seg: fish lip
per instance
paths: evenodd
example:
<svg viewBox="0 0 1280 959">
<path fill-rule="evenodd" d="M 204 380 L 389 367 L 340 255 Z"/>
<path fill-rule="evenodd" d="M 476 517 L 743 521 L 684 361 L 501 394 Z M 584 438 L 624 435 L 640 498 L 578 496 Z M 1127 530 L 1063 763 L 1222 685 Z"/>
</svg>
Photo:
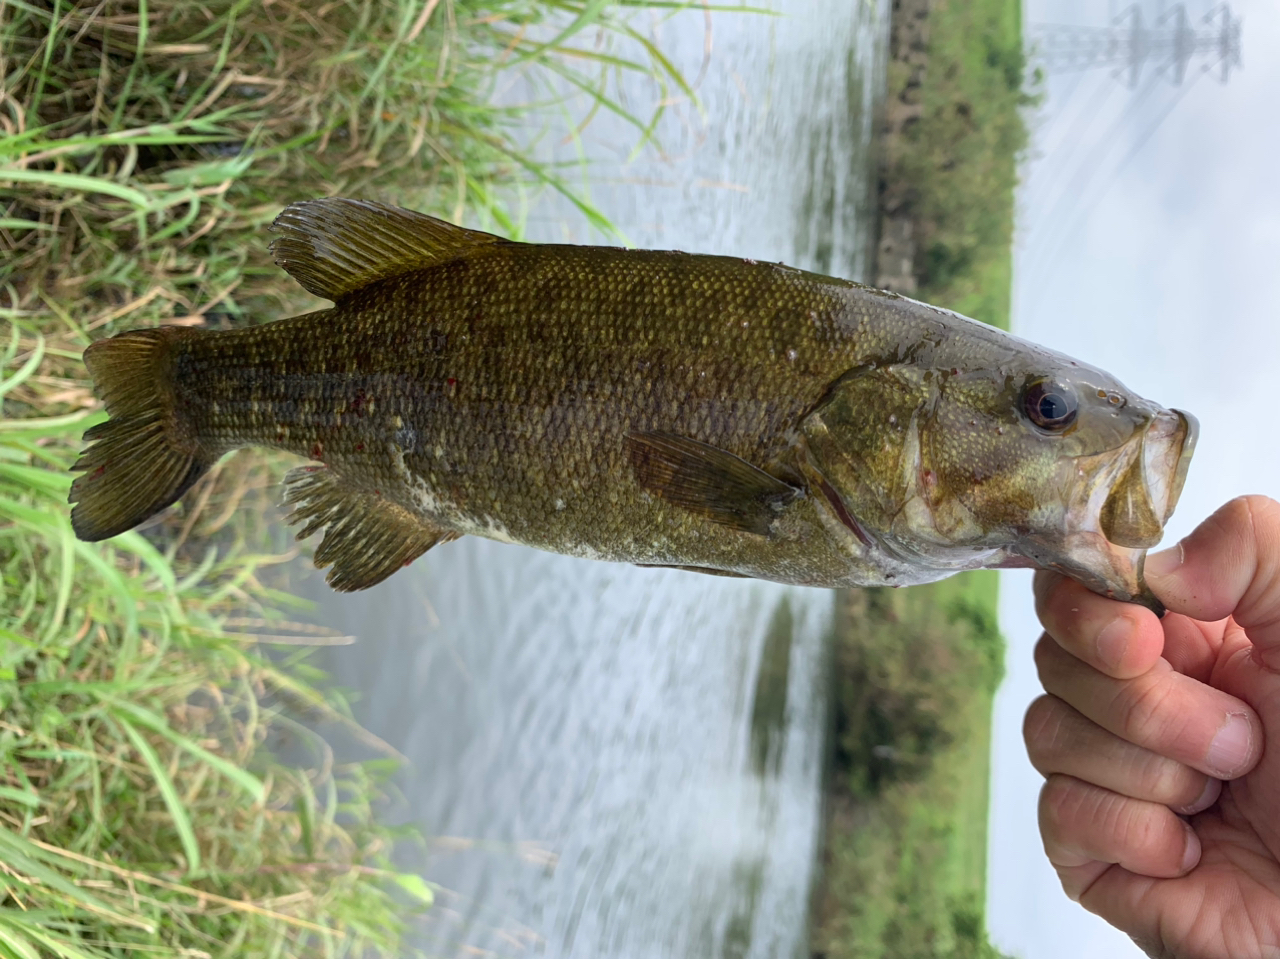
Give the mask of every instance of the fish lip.
<svg viewBox="0 0 1280 959">
<path fill-rule="evenodd" d="M 1077 461 L 1077 469 L 1098 470 L 1103 474 L 1097 483 L 1090 483 L 1070 509 L 1062 539 L 1054 541 L 1037 539 L 1017 551 L 1039 565 L 1058 570 L 1077 579 L 1093 591 L 1118 600 L 1137 603 L 1161 615 L 1165 609 L 1144 580 L 1146 550 L 1158 542 L 1182 492 L 1199 433 L 1197 419 L 1186 412 L 1159 409 L 1150 414 L 1145 427 L 1125 451 Z M 1134 507 L 1160 526 L 1158 534 L 1126 545 L 1112 541 L 1104 532 L 1103 514 L 1106 502 L 1120 495 L 1132 497 Z"/>
<path fill-rule="evenodd" d="M 1143 436 L 1141 453 L 1143 480 L 1147 495 L 1156 515 L 1160 517 L 1162 526 L 1170 520 L 1182 492 L 1199 434 L 1199 423 L 1194 416 L 1179 410 L 1170 410 L 1157 413 Z"/>
<path fill-rule="evenodd" d="M 1199 422 L 1195 417 L 1180 410 L 1162 410 L 1152 417 L 1143 433 L 1138 455 L 1140 461 L 1133 464 L 1140 469 L 1140 475 L 1134 476 L 1139 488 L 1133 493 L 1144 500 L 1152 520 L 1158 520 L 1158 528 L 1147 542 L 1115 543 L 1127 547 L 1152 547 L 1158 543 L 1183 491 L 1199 432 Z"/>
<path fill-rule="evenodd" d="M 1155 516 L 1160 518 L 1161 531 L 1172 515 L 1181 496 L 1199 436 L 1199 421 L 1192 415 L 1180 410 L 1162 410 L 1153 415 L 1143 435 L 1139 452 L 1142 490 Z M 1110 566 L 1118 577 L 1116 581 L 1108 580 L 1105 592 L 1109 595 L 1145 606 L 1161 617 L 1166 609 L 1147 584 L 1144 573 L 1147 550 L 1160 539 L 1158 535 L 1155 542 L 1139 547 L 1110 543 Z"/>
<path fill-rule="evenodd" d="M 1178 461 L 1171 484 L 1168 505 L 1163 519 L 1166 523 L 1172 515 L 1183 490 L 1191 461 L 1198 442 L 1200 427 L 1198 419 L 1194 415 L 1177 409 L 1171 411 L 1181 419 L 1184 435 Z"/>
<path fill-rule="evenodd" d="M 1121 548 L 1152 548 L 1161 541 L 1166 523 L 1173 512 L 1184 483 L 1197 432 L 1194 419 L 1179 411 L 1158 410 L 1149 416 L 1145 427 L 1137 438 L 1135 449 L 1110 485 L 1099 517 L 1101 530 L 1110 543 Z"/>
</svg>

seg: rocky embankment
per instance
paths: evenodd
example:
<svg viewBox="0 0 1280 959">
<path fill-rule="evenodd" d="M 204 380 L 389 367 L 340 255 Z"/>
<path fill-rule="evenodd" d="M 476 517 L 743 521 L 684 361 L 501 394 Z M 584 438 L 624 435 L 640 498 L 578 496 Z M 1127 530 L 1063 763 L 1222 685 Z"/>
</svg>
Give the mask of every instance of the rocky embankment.
<svg viewBox="0 0 1280 959">
<path fill-rule="evenodd" d="M 875 283 L 878 287 L 909 295 L 915 294 L 919 285 L 915 264 L 918 230 L 912 212 L 908 185 L 896 172 L 900 157 L 909 144 L 908 133 L 922 118 L 922 90 L 928 62 L 929 17 L 932 0 L 893 0 L 886 94 L 880 129 L 879 199 L 880 217 Z"/>
</svg>

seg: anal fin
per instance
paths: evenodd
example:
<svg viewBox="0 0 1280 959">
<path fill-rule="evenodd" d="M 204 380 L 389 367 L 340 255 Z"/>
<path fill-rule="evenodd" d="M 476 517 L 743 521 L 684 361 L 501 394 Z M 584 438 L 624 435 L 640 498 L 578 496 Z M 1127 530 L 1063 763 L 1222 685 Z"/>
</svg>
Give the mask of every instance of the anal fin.
<svg viewBox="0 0 1280 959">
<path fill-rule="evenodd" d="M 728 451 L 690 438 L 659 432 L 642 432 L 627 435 L 627 450 L 638 483 L 654 495 L 721 525 L 747 533 L 768 536 L 774 521 L 784 507 L 803 494 L 801 490 L 756 467 Z"/>
<path fill-rule="evenodd" d="M 458 533 L 437 528 L 400 506 L 372 492 L 349 485 L 325 466 L 304 466 L 290 470 L 285 479 L 285 502 L 294 507 L 287 522 L 301 526 L 296 538 L 303 540 L 324 527 L 324 539 L 313 557 L 317 568 L 332 567 L 326 577 L 327 582 L 337 591 L 355 591 L 374 586 L 437 544 L 457 539 Z"/>
</svg>

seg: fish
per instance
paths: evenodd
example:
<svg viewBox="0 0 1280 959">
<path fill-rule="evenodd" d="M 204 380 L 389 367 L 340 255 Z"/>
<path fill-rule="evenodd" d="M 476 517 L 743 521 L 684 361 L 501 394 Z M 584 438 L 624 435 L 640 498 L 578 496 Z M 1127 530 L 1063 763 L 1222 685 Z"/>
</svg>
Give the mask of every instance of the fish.
<svg viewBox="0 0 1280 959">
<path fill-rule="evenodd" d="M 313 560 L 339 592 L 369 588 L 436 546 L 469 535 L 594 559 L 820 587 L 907 586 L 978 568 L 1034 567 L 1058 570 L 1098 593 L 1163 611 L 1141 575 L 1147 550 L 1157 544 L 1181 493 L 1199 430 L 1195 417 L 1145 400 L 1101 370 L 952 312 L 850 281 L 745 258 L 595 246 L 515 242 L 381 202 L 335 197 L 293 203 L 272 223 L 274 261 L 310 292 L 333 302 L 330 309 L 226 331 L 176 325 L 129 331 L 90 344 L 83 357 L 109 418 L 88 430 L 70 493 L 72 527 L 80 540 L 99 541 L 131 529 L 176 501 L 227 452 L 246 446 L 280 449 L 307 459 L 284 477 L 285 505 L 301 539 L 325 531 Z"/>
</svg>

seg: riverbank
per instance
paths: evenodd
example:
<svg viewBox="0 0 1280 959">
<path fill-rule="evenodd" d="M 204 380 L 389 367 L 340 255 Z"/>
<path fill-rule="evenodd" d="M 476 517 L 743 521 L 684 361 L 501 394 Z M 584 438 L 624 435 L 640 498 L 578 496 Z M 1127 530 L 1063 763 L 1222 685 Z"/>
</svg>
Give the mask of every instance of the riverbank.
<svg viewBox="0 0 1280 959">
<path fill-rule="evenodd" d="M 995 621 L 996 572 L 983 571 L 908 590 L 869 589 L 843 592 L 837 596 L 832 707 L 835 715 L 826 801 L 827 811 L 821 885 L 814 896 L 811 950 L 815 959 L 881 959 L 921 955 L 950 959 L 996 959 L 984 928 L 990 735 L 993 694 L 1002 674 L 1003 644 Z"/>
<path fill-rule="evenodd" d="M 943 306 L 1007 329 L 1011 302 L 1013 216 L 1018 157 L 1029 141 L 1021 110 L 1035 101 L 1025 84 L 1025 59 L 1022 49 L 1020 0 L 894 0 L 885 104 L 880 125 L 880 221 L 875 280 L 877 285 Z"/>
</svg>

